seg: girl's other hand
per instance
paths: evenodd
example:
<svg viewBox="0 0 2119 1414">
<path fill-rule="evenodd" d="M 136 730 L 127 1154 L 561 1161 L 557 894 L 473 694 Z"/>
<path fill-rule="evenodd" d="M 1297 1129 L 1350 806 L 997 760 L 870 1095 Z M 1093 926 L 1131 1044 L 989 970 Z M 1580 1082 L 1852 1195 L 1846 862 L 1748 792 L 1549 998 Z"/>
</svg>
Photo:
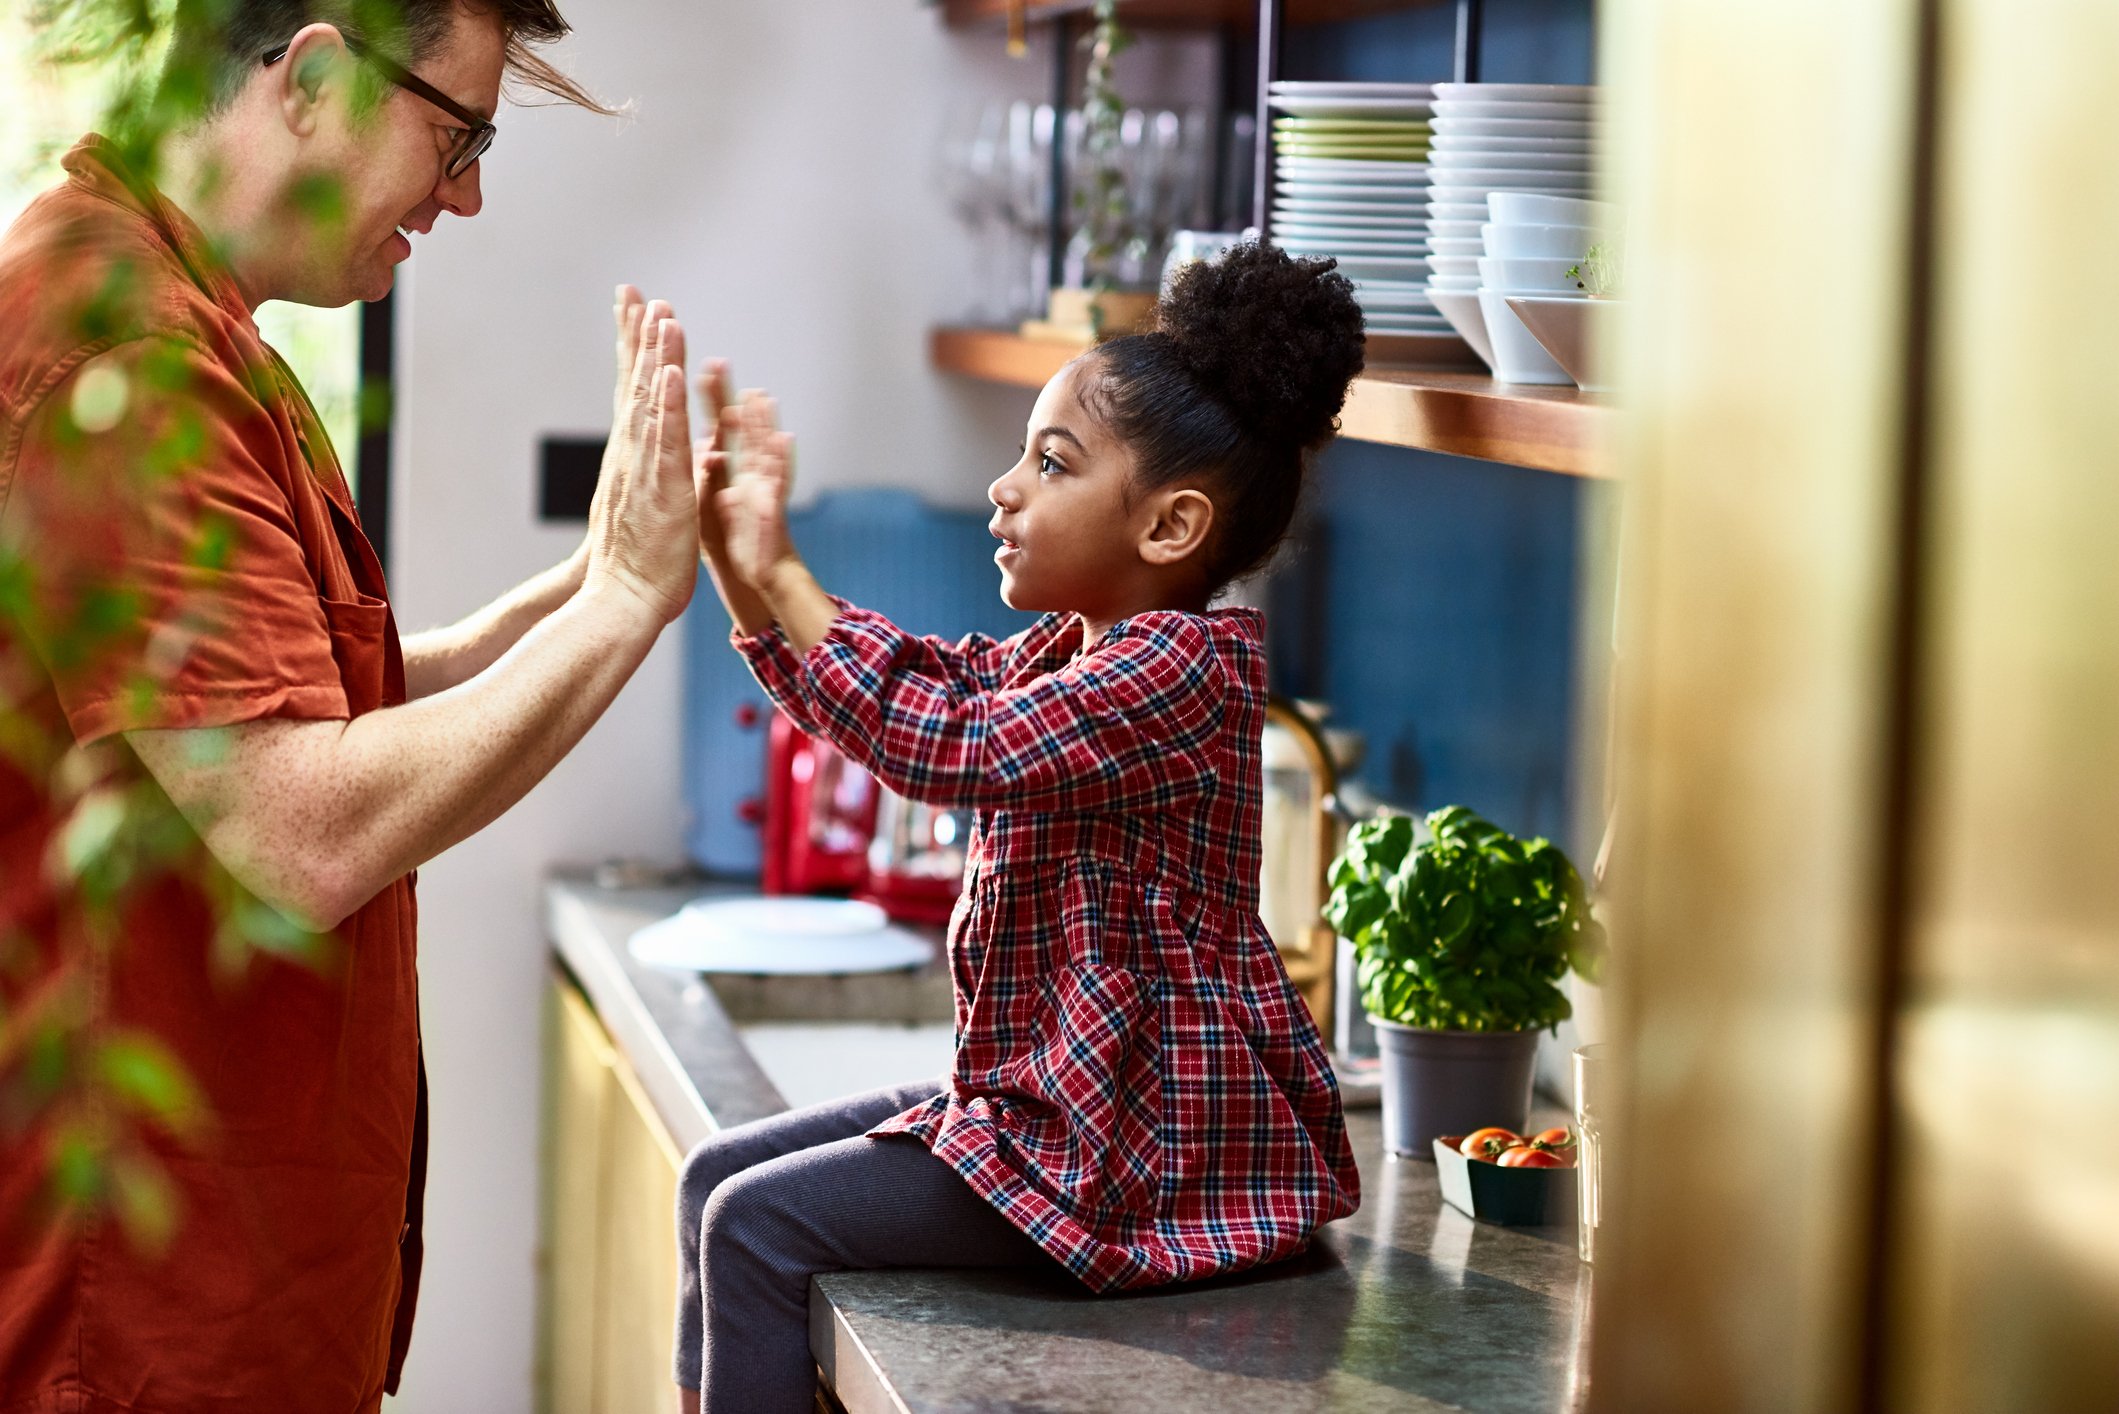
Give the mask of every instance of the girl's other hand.
<svg viewBox="0 0 2119 1414">
<path fill-rule="evenodd" d="M 699 508 L 700 553 L 711 567 L 726 561 L 726 539 L 716 496 L 731 484 L 731 459 L 737 409 L 728 399 L 728 360 L 710 359 L 701 364 L 695 384 L 705 435 L 694 443 L 694 479 Z"/>
<path fill-rule="evenodd" d="M 746 393 L 737 421 L 742 451 L 741 475 L 716 494 L 730 564 L 741 579 L 769 595 L 775 575 L 789 563 L 800 565 L 788 532 L 786 510 L 793 474 L 793 438 L 777 430 L 775 403 L 760 391 Z"/>
</svg>

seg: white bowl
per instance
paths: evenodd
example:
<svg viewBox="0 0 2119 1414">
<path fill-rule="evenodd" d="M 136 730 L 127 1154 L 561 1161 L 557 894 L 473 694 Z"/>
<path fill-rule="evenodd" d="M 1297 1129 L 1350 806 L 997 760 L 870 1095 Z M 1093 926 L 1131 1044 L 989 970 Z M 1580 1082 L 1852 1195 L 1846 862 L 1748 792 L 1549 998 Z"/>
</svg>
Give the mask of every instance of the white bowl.
<svg viewBox="0 0 2119 1414">
<path fill-rule="evenodd" d="M 1430 284 L 1429 291 L 1436 307 L 1490 370 L 1496 366 L 1493 351 L 1488 335 L 1478 292 L 1446 289 Z"/>
<path fill-rule="evenodd" d="M 1614 204 L 1568 196 L 1514 192 L 1504 193 L 1501 202 L 1489 202 L 1493 221 L 1509 224 L 1572 224 L 1617 229 L 1620 224 L 1620 211 Z"/>
<path fill-rule="evenodd" d="M 1455 221 L 1468 222 L 1476 225 L 1490 219 L 1488 207 L 1484 201 L 1467 203 L 1451 203 L 1429 202 L 1426 212 L 1430 221 Z"/>
<path fill-rule="evenodd" d="M 1485 223 L 1474 220 L 1431 220 L 1427 228 L 1431 238 L 1460 239 L 1474 239 L 1483 240 L 1482 227 Z"/>
<path fill-rule="evenodd" d="M 1535 296 L 1509 296 L 1506 303 L 1533 336 L 1584 391 L 1607 392 L 1610 385 L 1597 377 L 1598 345 L 1608 334 L 1607 324 L 1617 316 L 1616 301 Z"/>
<path fill-rule="evenodd" d="M 1462 256 L 1438 253 L 1428 258 L 1431 271 L 1435 275 L 1469 276 L 1475 279 L 1479 278 L 1481 256 Z"/>
<path fill-rule="evenodd" d="M 1572 225 L 1522 225 L 1490 221 L 1482 225 L 1479 232 L 1487 256 L 1503 259 L 1562 258 L 1572 260 L 1584 260 L 1590 247 L 1605 239 L 1603 233 L 1589 227 Z"/>
<path fill-rule="evenodd" d="M 1566 272 L 1578 263 L 1569 259 L 1506 259 L 1483 257 L 1478 260 L 1478 270 L 1485 288 L 1512 294 L 1562 294 L 1583 297 L 1583 293 Z"/>
<path fill-rule="evenodd" d="M 1529 331 L 1517 314 L 1508 307 L 1506 294 L 1483 288 L 1477 295 L 1492 354 L 1489 361 L 1496 378 L 1501 382 L 1565 386 L 1574 381 Z"/>
<path fill-rule="evenodd" d="M 1482 286 L 1478 275 L 1450 275 L 1434 274 L 1429 277 L 1429 288 L 1438 288 L 1450 290 L 1474 292 Z"/>
<path fill-rule="evenodd" d="M 1484 242 L 1479 236 L 1467 237 L 1445 237 L 1432 239 L 1430 245 L 1434 254 L 1445 256 L 1478 258 L 1485 254 Z"/>
</svg>

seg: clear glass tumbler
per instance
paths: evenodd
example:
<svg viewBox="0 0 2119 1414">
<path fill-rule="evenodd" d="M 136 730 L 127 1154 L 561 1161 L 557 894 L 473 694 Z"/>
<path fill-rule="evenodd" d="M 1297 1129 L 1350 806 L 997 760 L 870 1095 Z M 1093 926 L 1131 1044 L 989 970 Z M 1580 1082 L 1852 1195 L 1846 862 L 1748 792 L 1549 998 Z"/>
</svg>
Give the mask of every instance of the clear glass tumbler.
<svg viewBox="0 0 2119 1414">
<path fill-rule="evenodd" d="M 1574 1106 L 1578 1144 L 1577 1164 L 1579 1188 L 1578 1236 L 1580 1259 L 1592 1263 L 1601 1216 L 1601 1155 L 1603 1132 L 1616 1082 L 1614 1048 L 1609 1042 L 1578 1047 L 1573 1054 Z"/>
</svg>

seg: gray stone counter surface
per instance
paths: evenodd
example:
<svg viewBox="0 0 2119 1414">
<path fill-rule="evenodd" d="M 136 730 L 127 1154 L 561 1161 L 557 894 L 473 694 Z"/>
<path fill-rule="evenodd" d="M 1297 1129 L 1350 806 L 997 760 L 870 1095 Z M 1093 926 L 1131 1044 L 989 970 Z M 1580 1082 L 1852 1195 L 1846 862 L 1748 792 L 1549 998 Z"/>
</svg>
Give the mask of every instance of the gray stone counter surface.
<svg viewBox="0 0 2119 1414">
<path fill-rule="evenodd" d="M 843 1273 L 817 1279 L 811 1299 L 812 1349 L 848 1414 L 1090 1414 L 1209 1410 L 1216 1414 L 1455 1410 L 1540 1414 L 1577 1410 L 1586 1401 L 1589 1271 L 1577 1261 L 1573 1229 L 1507 1228 L 1476 1222 L 1443 1203 L 1432 1163 L 1384 1158 L 1375 1111 L 1348 1115 L 1365 1189 L 1360 1212 L 1327 1228 L 1307 1255 L 1261 1273 L 1131 1295 L 1095 1298 L 1059 1275 L 937 1271 Z M 715 1128 L 777 1111 L 781 1099 L 743 1047 L 717 992 L 634 962 L 624 949 L 631 930 L 673 911 L 702 888 L 607 891 L 574 874 L 549 883 L 545 911 L 553 942 L 684 1147 Z M 796 1013 L 854 1019 L 850 1009 L 899 1020 L 931 1011 L 933 979 L 928 968 L 893 979 L 777 979 Z M 751 978 L 739 1009 L 777 1009 Z"/>
</svg>

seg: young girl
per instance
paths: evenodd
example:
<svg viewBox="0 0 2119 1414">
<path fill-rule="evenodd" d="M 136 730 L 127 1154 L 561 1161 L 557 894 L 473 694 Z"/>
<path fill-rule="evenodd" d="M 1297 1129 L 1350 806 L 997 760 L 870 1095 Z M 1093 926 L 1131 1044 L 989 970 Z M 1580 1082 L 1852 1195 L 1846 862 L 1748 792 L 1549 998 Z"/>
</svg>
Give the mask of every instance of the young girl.
<svg viewBox="0 0 2119 1414">
<path fill-rule="evenodd" d="M 812 1273 L 879 1267 L 1056 1264 L 1099 1293 L 1206 1277 L 1282 1259 L 1358 1203 L 1358 1181 L 1325 1048 L 1257 915 L 1265 674 L 1258 612 L 1209 608 L 1221 589 L 1267 561 L 1291 522 L 1310 450 L 1328 438 L 1364 348 L 1359 307 L 1333 266 L 1249 244 L 1178 277 L 1154 333 L 1111 340 L 1067 365 L 1038 396 L 1021 459 L 989 488 L 1003 600 L 1045 616 L 1009 641 L 924 639 L 824 594 L 790 545 L 784 516 L 792 445 L 755 394 L 740 412 L 746 474 L 715 498 L 725 543 L 708 554 L 756 679 L 803 730 L 826 738 L 902 796 L 974 811 L 965 887 L 948 930 L 958 1044 L 947 1082 L 880 1092 L 732 1129 L 704 1142 L 687 1160 L 678 1204 L 683 1265 L 675 1372 L 687 1407 L 729 1414 L 808 1410 L 813 1382 L 806 1311 Z"/>
</svg>

